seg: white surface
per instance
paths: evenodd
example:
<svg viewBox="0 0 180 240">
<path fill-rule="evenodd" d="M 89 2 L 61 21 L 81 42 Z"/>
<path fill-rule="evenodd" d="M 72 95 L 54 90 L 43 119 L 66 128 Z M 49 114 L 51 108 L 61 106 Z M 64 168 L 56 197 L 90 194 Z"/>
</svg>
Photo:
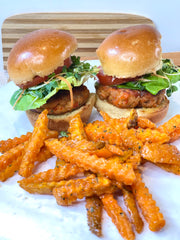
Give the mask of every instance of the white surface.
<svg viewBox="0 0 180 240">
<path fill-rule="evenodd" d="M 16 181 L 22 178 L 18 174 L 3 183 L 0 183 L 0 240 L 42 240 L 58 240 L 62 239 L 67 240 L 78 240 L 82 239 L 91 240 L 99 239 L 90 232 L 87 225 L 85 203 L 82 199 L 79 203 L 69 207 L 62 207 L 57 205 L 53 196 L 39 195 L 32 195 L 20 188 Z M 143 177 L 145 182 L 165 217 L 166 221 L 166 226 L 159 233 L 154 233 L 149 230 L 147 224 L 145 224 L 144 230 L 140 235 L 136 234 L 136 240 L 180 240 L 180 223 L 179 219 L 180 211 L 180 177 L 159 169 L 151 164 L 147 164 L 144 170 Z M 14 111 L 9 103 L 10 97 L 16 88 L 14 84 L 11 82 L 4 86 L 0 90 L 0 140 L 20 135 L 32 130 L 32 128 L 24 112 Z M 111 221 L 105 212 L 103 212 L 103 224 L 102 229 L 103 235 L 102 240 L 118 240 L 122 239 L 116 228 Z M 180 112 L 180 108 L 179 91 L 173 95 L 168 113 L 165 121 L 174 115 Z M 54 157 L 41 165 L 39 171 L 45 170 L 54 167 Z M 94 109 L 91 119 L 91 121 L 100 117 Z M 88 81 L 88 88 L 93 91 L 94 89 L 92 81 Z M 180 150 L 180 139 L 175 144 Z M 118 201 L 122 202 L 121 197 Z"/>
<path fill-rule="evenodd" d="M 13 15 L 22 13 L 41 12 L 109 12 L 130 13 L 135 14 L 142 15 L 149 18 L 153 20 L 162 35 L 162 46 L 163 52 L 180 51 L 180 43 L 179 45 L 180 33 L 178 24 L 179 22 L 179 17 L 180 1 L 176 0 L 166 1 L 162 0 L 156 1 L 158 0 L 125 0 L 127 1 L 121 0 L 93 0 L 89 1 L 79 0 L 70 0 L 66 1 L 52 0 L 33 0 L 29 1 L 19 0 L 0 0 L 0 25 L 2 25 L 3 21 L 8 17 Z M 1 48 L 1 40 L 0 43 L 0 71 L 3 69 Z M 1 31 L 0 33 L 0 39 L 1 37 Z"/>
</svg>

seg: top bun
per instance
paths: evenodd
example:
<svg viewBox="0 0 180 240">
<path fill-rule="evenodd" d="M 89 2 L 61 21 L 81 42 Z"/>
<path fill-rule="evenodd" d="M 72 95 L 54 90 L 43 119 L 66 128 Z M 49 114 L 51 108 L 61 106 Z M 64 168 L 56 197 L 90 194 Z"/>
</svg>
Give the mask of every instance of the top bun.
<svg viewBox="0 0 180 240">
<path fill-rule="evenodd" d="M 18 85 L 24 84 L 32 80 L 36 76 L 43 77 L 48 75 L 54 71 L 58 67 L 64 65 L 64 60 L 69 57 L 76 50 L 77 46 L 77 42 L 74 36 L 66 32 L 58 30 L 50 29 L 43 29 L 41 30 L 37 30 L 30 33 L 18 40 L 12 49 L 9 55 L 8 59 L 7 68 L 10 79 L 14 81 Z"/>
<path fill-rule="evenodd" d="M 97 50 L 97 54 L 102 66 L 104 73 L 108 75 L 120 78 L 132 78 L 143 75 L 149 73 L 155 72 L 160 69 L 162 64 L 161 58 L 162 54 L 161 43 L 161 36 L 159 32 L 153 27 L 148 25 L 137 25 L 118 30 L 109 35 L 101 44 Z"/>
</svg>

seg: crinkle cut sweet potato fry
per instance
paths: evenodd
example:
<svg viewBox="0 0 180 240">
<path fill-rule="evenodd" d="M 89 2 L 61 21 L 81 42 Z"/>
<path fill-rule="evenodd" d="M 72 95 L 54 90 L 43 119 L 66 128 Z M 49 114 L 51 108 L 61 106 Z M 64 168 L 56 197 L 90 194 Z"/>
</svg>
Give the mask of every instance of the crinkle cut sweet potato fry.
<svg viewBox="0 0 180 240">
<path fill-rule="evenodd" d="M 29 140 L 28 144 L 25 150 L 24 156 L 23 156 L 19 171 L 19 174 L 24 177 L 27 177 L 31 175 L 34 166 L 34 162 L 36 159 L 36 157 L 39 152 L 41 148 L 44 144 L 44 140 L 46 139 L 48 129 L 47 126 L 48 123 L 47 112 L 48 114 L 47 110 L 44 110 L 39 116 L 35 124 L 34 129 L 32 135 Z"/>
<path fill-rule="evenodd" d="M 89 141 L 85 139 L 83 139 L 78 141 L 76 140 L 67 140 L 65 144 L 68 146 L 72 147 L 76 147 L 75 148 L 80 150 L 83 151 L 90 152 L 88 153 L 94 154 L 95 151 L 96 153 L 96 150 L 100 149 L 105 146 L 104 142 L 99 142 Z"/>
<path fill-rule="evenodd" d="M 141 156 L 145 159 L 154 163 L 161 163 L 176 164 L 180 164 L 180 153 L 176 146 L 168 144 L 166 144 L 146 143 L 143 147 L 141 152 Z"/>
<path fill-rule="evenodd" d="M 101 232 L 102 226 L 101 227 L 102 219 L 102 203 L 99 197 L 97 196 L 93 196 L 91 197 L 86 197 L 86 201 L 87 219 L 89 228 L 92 233 L 99 237 L 103 236 L 102 235 L 102 230 Z"/>
<path fill-rule="evenodd" d="M 89 170 L 95 173 L 98 173 L 111 179 L 115 179 L 118 181 L 123 182 L 128 185 L 132 183 L 135 179 L 135 175 L 133 169 L 132 164 L 125 163 L 123 164 L 116 162 L 104 159 L 105 158 L 99 158 L 95 155 L 90 155 L 90 154 L 65 145 L 65 143 L 61 143 L 61 142 L 55 139 L 56 140 L 49 141 L 45 141 L 46 146 L 50 149 L 49 150 L 59 158 L 61 158 L 66 161 L 71 163 L 76 164 L 80 167 L 84 168 L 87 172 Z"/>
<path fill-rule="evenodd" d="M 22 155 L 21 155 L 15 159 L 12 163 L 7 166 L 4 170 L 0 171 L 0 181 L 4 181 L 13 176 L 19 169 L 22 159 Z"/>
<path fill-rule="evenodd" d="M 40 151 L 36 156 L 35 162 L 36 161 L 38 162 L 41 163 L 52 157 L 52 154 L 46 146 L 43 146 L 40 150 Z"/>
<path fill-rule="evenodd" d="M 180 128 L 180 114 L 178 114 L 176 115 L 163 124 L 158 127 L 157 129 L 161 132 L 165 133 L 169 135 L 171 135 L 175 130 Z"/>
<path fill-rule="evenodd" d="M 30 176 L 19 181 L 19 183 L 27 184 L 32 183 L 50 182 L 57 182 L 68 178 L 84 172 L 84 170 L 83 168 L 79 168 L 77 165 L 69 163 L 66 163 L 62 166 L 57 166 L 53 169 L 49 169 L 49 170 L 37 173 Z"/>
<path fill-rule="evenodd" d="M 75 115 L 71 120 L 70 119 L 68 131 L 70 134 L 71 139 L 73 140 L 77 139 L 75 140 L 82 140 L 87 138 L 86 134 L 84 130 L 84 126 L 80 116 L 80 114 Z"/>
<path fill-rule="evenodd" d="M 32 134 L 31 132 L 27 132 L 27 134 L 25 135 L 21 135 L 20 137 L 16 137 L 12 139 L 2 140 L 0 142 L 0 152 L 3 153 L 11 149 L 12 148 L 13 148 L 22 143 L 23 143 L 29 139 L 29 138 Z"/>
<path fill-rule="evenodd" d="M 115 199 L 114 198 L 112 194 L 105 194 L 100 197 L 102 201 L 104 207 L 107 213 L 111 218 L 113 223 L 114 223 L 122 237 L 126 240 L 133 240 L 135 239 L 135 235 L 133 231 L 132 226 L 128 218 L 122 209 L 118 204 L 117 200 Z"/>
<path fill-rule="evenodd" d="M 131 188 L 127 189 L 124 187 L 122 190 L 123 194 L 123 198 L 128 211 L 129 212 L 131 221 L 134 225 L 137 232 L 140 233 L 142 232 L 144 224 L 141 217 L 140 216 L 137 208 L 135 199 L 133 194 Z"/>
<path fill-rule="evenodd" d="M 122 130 L 126 128 L 127 130 L 127 118 L 123 118 L 115 119 L 117 118 L 112 118 L 106 113 L 102 111 L 100 111 L 100 113 L 102 116 L 105 122 L 110 126 L 116 131 L 116 134 L 120 133 Z"/>
<path fill-rule="evenodd" d="M 180 127 L 177 127 L 173 132 L 169 134 L 170 139 L 169 142 L 170 143 L 171 143 L 179 139 L 180 137 Z"/>
<path fill-rule="evenodd" d="M 110 144 L 122 145 L 122 141 L 121 137 L 117 134 L 115 130 L 105 122 L 97 120 L 92 123 L 88 123 L 84 128 L 87 136 L 89 140 L 94 141 L 102 141 L 107 142 Z"/>
<path fill-rule="evenodd" d="M 149 120 L 149 119 L 142 117 L 138 117 L 138 127 L 141 128 L 145 129 L 148 128 L 152 129 L 156 129 L 156 124 Z"/>
<path fill-rule="evenodd" d="M 170 138 L 166 133 L 162 133 L 157 130 L 153 129 L 148 129 L 150 128 L 143 129 L 139 128 L 137 129 L 136 129 L 135 133 L 137 138 L 143 142 L 143 143 L 148 142 L 163 144 L 164 143 L 168 143 L 170 139 Z"/>
<path fill-rule="evenodd" d="M 161 214 L 158 207 L 156 205 L 155 199 L 154 201 L 151 194 L 150 194 L 148 189 L 142 181 L 140 173 L 136 172 L 136 180 L 132 185 L 132 190 L 134 195 L 136 199 L 138 204 L 142 211 L 142 213 L 149 226 L 149 229 L 152 231 L 158 231 L 164 227 L 165 223 L 165 222 L 162 212 Z"/>
<path fill-rule="evenodd" d="M 19 183 L 20 187 L 27 191 L 28 192 L 32 194 L 47 194 L 52 195 L 53 188 L 57 187 L 57 188 L 61 186 L 62 184 L 62 182 L 61 181 L 57 182 L 53 181 L 54 182 L 47 182 L 35 183 L 31 182 L 27 183 L 24 183 L 24 181 L 19 181 Z"/>
<path fill-rule="evenodd" d="M 119 146 L 110 144 L 106 144 L 106 148 L 111 152 L 116 155 L 123 156 L 124 154 L 124 152 Z"/>
<path fill-rule="evenodd" d="M 128 117 L 127 118 L 125 124 L 125 125 L 128 129 L 131 128 L 136 128 L 138 125 L 138 115 L 136 110 L 134 109 L 133 108 L 130 112 L 130 116 Z"/>
<path fill-rule="evenodd" d="M 93 174 L 91 174 L 85 178 L 79 179 L 74 179 L 66 181 L 61 181 L 61 187 L 55 188 L 53 190 L 53 194 L 55 197 L 58 204 L 59 205 L 70 205 L 78 199 L 83 199 L 81 198 L 97 195 L 99 196 L 105 193 L 111 193 L 117 190 L 117 187 L 113 185 L 111 181 L 107 178 L 103 177 L 98 177 Z"/>
<path fill-rule="evenodd" d="M 30 138 L 32 134 L 31 132 L 28 132 L 24 135 L 19 136 L 21 137 L 16 137 L 12 139 L 2 140 L 0 142 L 0 152 L 3 153 L 4 153 L 12 148 L 13 148 L 20 144 L 25 142 L 26 141 L 30 139 L 28 138 Z M 47 133 L 46 139 L 51 138 L 57 138 L 58 136 L 58 132 L 56 131 L 48 130 Z"/>
<path fill-rule="evenodd" d="M 159 163 L 155 163 L 155 165 L 159 167 L 168 172 L 178 175 L 180 175 L 180 164 L 173 164 Z"/>
<path fill-rule="evenodd" d="M 0 156 L 0 172 L 6 169 L 6 167 L 7 167 L 15 160 L 20 156 L 21 156 L 21 155 L 24 150 L 24 144 L 22 143 L 16 146 L 17 147 L 12 148 L 8 151 L 4 153 L 4 154 Z"/>
</svg>

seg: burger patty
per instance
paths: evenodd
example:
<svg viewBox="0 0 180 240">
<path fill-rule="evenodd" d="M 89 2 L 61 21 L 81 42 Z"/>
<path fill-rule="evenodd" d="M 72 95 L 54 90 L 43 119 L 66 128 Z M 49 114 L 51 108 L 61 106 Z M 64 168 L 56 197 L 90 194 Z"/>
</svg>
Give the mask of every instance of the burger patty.
<svg viewBox="0 0 180 240">
<path fill-rule="evenodd" d="M 105 100 L 109 103 L 117 107 L 122 108 L 139 108 L 143 107 L 148 108 L 155 107 L 162 103 L 165 99 L 165 90 L 161 90 L 157 95 L 153 95 L 150 93 L 146 91 L 133 90 L 129 89 L 121 89 L 114 86 L 105 86 L 101 84 L 96 87 L 96 92 L 99 97 L 101 100 Z"/>
<path fill-rule="evenodd" d="M 89 91 L 86 86 L 83 85 L 79 87 L 75 87 L 71 90 L 73 90 L 73 109 L 71 106 L 70 96 L 70 92 L 67 90 L 61 90 L 55 95 L 47 101 L 47 103 L 42 106 L 40 108 L 32 110 L 36 112 L 41 112 L 42 110 L 47 109 L 49 114 L 54 115 L 58 115 L 66 113 L 76 109 L 80 107 L 86 103 L 88 99 L 90 94 Z"/>
</svg>

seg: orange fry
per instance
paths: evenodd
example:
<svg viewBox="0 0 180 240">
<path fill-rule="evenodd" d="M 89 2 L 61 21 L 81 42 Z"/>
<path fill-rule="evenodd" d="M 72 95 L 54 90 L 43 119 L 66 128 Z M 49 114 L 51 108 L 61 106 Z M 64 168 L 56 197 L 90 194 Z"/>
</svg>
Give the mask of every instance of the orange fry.
<svg viewBox="0 0 180 240">
<path fill-rule="evenodd" d="M 112 194 L 105 194 L 100 197 L 102 201 L 104 207 L 107 213 L 111 218 L 113 223 L 114 223 L 122 237 L 126 240 L 133 240 L 135 239 L 135 235 L 132 229 L 131 222 L 130 224 L 129 220 L 126 215 L 122 209 L 118 204 L 117 200 L 115 200 Z"/>
<path fill-rule="evenodd" d="M 57 182 L 70 177 L 74 176 L 79 173 L 83 173 L 85 169 L 77 167 L 77 165 L 68 163 L 66 163 L 62 166 L 56 166 L 56 168 L 45 171 L 35 174 L 32 175 L 19 181 L 21 183 L 26 184 L 33 183 L 50 182 Z"/>
<path fill-rule="evenodd" d="M 93 154 L 94 154 L 99 157 L 108 158 L 112 157 L 114 154 L 105 147 L 102 148 L 98 149 L 95 149 L 97 150 L 90 152 Z"/>
<path fill-rule="evenodd" d="M 130 128 L 136 128 L 138 125 L 138 115 L 136 110 L 134 109 L 133 108 L 130 112 L 130 115 L 126 120 L 125 126 L 129 129 Z"/>
<path fill-rule="evenodd" d="M 76 140 L 67 140 L 65 144 L 68 146 L 73 147 L 82 151 L 84 151 L 94 154 L 95 151 L 105 146 L 104 142 L 97 142 L 89 141 L 85 139 L 83 139 L 78 141 Z"/>
<path fill-rule="evenodd" d="M 57 187 L 57 188 L 61 186 L 62 184 L 61 180 L 60 182 L 47 182 L 35 183 L 31 182 L 27 183 L 27 184 L 22 181 L 19 181 L 19 183 L 20 187 L 27 191 L 28 192 L 32 194 L 36 194 L 34 193 L 41 194 L 47 194 L 52 195 L 53 188 Z"/>
<path fill-rule="evenodd" d="M 169 142 L 170 138 L 166 133 L 162 133 L 157 130 L 148 128 L 144 129 L 138 128 L 135 133 L 137 138 L 143 142 L 143 143 L 147 142 L 158 143 L 160 144 Z"/>
<path fill-rule="evenodd" d="M 110 144 L 106 144 L 106 148 L 111 152 L 116 155 L 118 155 L 123 156 L 124 154 L 124 152 L 119 146 Z"/>
<path fill-rule="evenodd" d="M 48 128 L 47 133 L 45 139 L 54 138 L 58 138 L 59 133 L 58 132 L 54 130 L 49 130 Z"/>
<path fill-rule="evenodd" d="M 38 162 L 41 163 L 52 157 L 52 153 L 48 150 L 46 146 L 43 146 L 40 150 L 40 151 L 36 156 L 36 160 L 34 160 Z"/>
<path fill-rule="evenodd" d="M 26 177 L 30 176 L 32 172 L 32 170 L 34 166 L 34 162 L 36 159 L 36 157 L 44 143 L 44 141 L 46 138 L 48 129 L 47 128 L 48 121 L 47 114 L 47 110 L 44 110 L 39 116 L 35 124 L 33 132 L 30 138 L 27 146 L 20 166 L 19 173 L 21 176 Z"/>
<path fill-rule="evenodd" d="M 159 209 L 156 205 L 155 199 L 154 201 L 151 194 L 150 194 L 148 189 L 142 181 L 140 173 L 136 173 L 136 180 L 132 185 L 132 187 L 133 193 L 138 203 L 138 204 L 142 211 L 142 213 L 144 217 L 149 225 L 149 229 L 152 231 L 158 231 L 164 227 L 165 223 L 164 217 L 163 217 L 162 213 L 160 213 Z"/>
<path fill-rule="evenodd" d="M 4 170 L 0 172 L 0 181 L 4 181 L 11 177 L 18 171 L 22 160 L 22 156 L 21 155 L 15 159 L 12 163 L 7 166 Z"/>
<path fill-rule="evenodd" d="M 124 201 L 131 218 L 131 220 L 134 225 L 137 232 L 140 233 L 142 232 L 144 224 L 140 216 L 137 208 L 135 199 L 133 194 L 131 190 L 131 189 L 126 190 L 128 189 L 123 188 L 122 191 L 123 189 L 123 195 Z"/>
<path fill-rule="evenodd" d="M 102 116 L 105 122 L 114 129 L 116 130 L 116 134 L 120 133 L 123 129 L 127 128 L 127 120 L 128 122 L 127 118 L 119 118 L 121 119 L 112 118 L 106 113 L 102 111 L 100 111 L 100 113 Z"/>
<path fill-rule="evenodd" d="M 12 148 L 8 151 L 4 153 L 4 154 L 0 156 L 0 172 L 6 169 L 6 167 L 7 167 L 15 160 L 20 156 L 21 156 L 22 153 L 24 149 L 24 144 L 22 143 L 16 146 L 17 147 Z"/>
<path fill-rule="evenodd" d="M 138 127 L 141 128 L 146 129 L 144 128 L 156 129 L 156 127 L 155 123 L 154 123 L 148 119 L 143 117 L 138 117 Z"/>
<path fill-rule="evenodd" d="M 13 148 L 22 143 L 23 143 L 28 140 L 32 133 L 31 132 L 27 132 L 27 134 L 25 135 L 21 135 L 20 137 L 16 137 L 12 139 L 2 140 L 0 142 L 0 152 L 3 153 L 11 149 L 12 148 Z"/>
<path fill-rule="evenodd" d="M 94 141 L 102 141 L 110 143 L 108 144 L 113 144 L 122 145 L 122 140 L 121 138 L 112 127 L 107 124 L 106 122 L 100 121 L 97 120 L 92 123 L 88 123 L 85 127 L 85 131 L 89 140 Z"/>
<path fill-rule="evenodd" d="M 80 114 L 75 115 L 71 120 L 70 119 L 68 131 L 70 134 L 71 139 L 73 140 L 77 139 L 75 140 L 82 140 L 87 138 L 86 133 L 85 134 L 83 123 L 81 119 Z"/>
<path fill-rule="evenodd" d="M 170 139 L 169 142 L 170 143 L 171 143 L 179 139 L 180 137 L 180 127 L 177 127 L 173 132 L 169 134 Z"/>
<path fill-rule="evenodd" d="M 98 196 L 93 196 L 91 197 L 86 197 L 86 205 L 87 215 L 88 225 L 91 232 L 97 236 L 100 237 L 102 236 L 101 228 L 102 212 L 102 203 Z"/>
<path fill-rule="evenodd" d="M 180 175 L 180 164 L 173 164 L 159 163 L 155 163 L 155 165 L 159 167 L 168 172 L 175 173 L 173 174 Z"/>
<path fill-rule="evenodd" d="M 71 162 L 72 164 L 76 164 L 80 167 L 84 168 L 86 171 L 90 170 L 95 173 L 98 173 L 102 175 L 110 178 L 115 179 L 118 181 L 123 182 L 128 185 L 132 183 L 135 179 L 135 175 L 131 164 L 126 163 L 122 164 L 117 162 L 114 165 L 114 161 L 107 160 L 103 158 L 99 158 L 95 155 L 90 155 L 89 153 L 83 152 L 74 148 L 69 147 L 57 140 L 48 141 L 48 140 L 45 142 L 50 151 L 54 154 L 59 158 L 61 158 L 68 162 Z"/>
<path fill-rule="evenodd" d="M 178 128 L 180 128 L 180 114 L 178 114 L 176 115 L 163 124 L 158 127 L 158 129 L 159 131 L 167 134 L 170 135 Z"/>
<path fill-rule="evenodd" d="M 140 151 L 138 150 L 141 149 L 142 145 L 142 143 L 135 135 L 135 129 L 133 128 L 128 129 L 127 126 L 127 118 L 123 118 L 119 119 L 112 118 L 107 114 L 104 112 L 100 112 L 104 119 L 107 125 L 108 125 L 112 128 L 115 133 L 116 137 L 117 135 L 120 140 L 121 138 L 121 144 L 115 144 L 122 146 L 122 145 L 128 148 L 132 148 L 136 151 Z M 112 143 L 110 144 L 114 144 L 116 143 Z"/>
<path fill-rule="evenodd" d="M 154 163 L 161 163 L 176 164 L 180 164 L 180 153 L 176 146 L 168 144 L 158 144 L 154 143 L 150 144 L 151 143 L 146 143 L 143 147 L 142 149 L 141 156 L 145 159 Z"/>
<path fill-rule="evenodd" d="M 11 149 L 12 148 L 13 148 L 20 144 L 25 142 L 26 141 L 30 138 L 32 134 L 31 132 L 27 132 L 26 135 L 21 135 L 20 137 L 16 137 L 12 139 L 2 140 L 0 142 L 0 152 L 3 153 Z M 51 138 L 57 138 L 58 136 L 58 132 L 56 131 L 48 130 L 47 134 L 46 139 Z"/>
<path fill-rule="evenodd" d="M 59 205 L 70 205 L 78 199 L 82 199 L 82 198 L 91 196 L 96 195 L 101 195 L 105 193 L 111 193 L 117 190 L 117 189 L 108 178 L 102 177 L 96 177 L 93 173 L 85 178 L 81 179 L 76 179 L 65 181 L 61 181 L 61 187 L 55 188 L 53 190 L 53 195 L 55 196 L 56 200 Z"/>
</svg>

